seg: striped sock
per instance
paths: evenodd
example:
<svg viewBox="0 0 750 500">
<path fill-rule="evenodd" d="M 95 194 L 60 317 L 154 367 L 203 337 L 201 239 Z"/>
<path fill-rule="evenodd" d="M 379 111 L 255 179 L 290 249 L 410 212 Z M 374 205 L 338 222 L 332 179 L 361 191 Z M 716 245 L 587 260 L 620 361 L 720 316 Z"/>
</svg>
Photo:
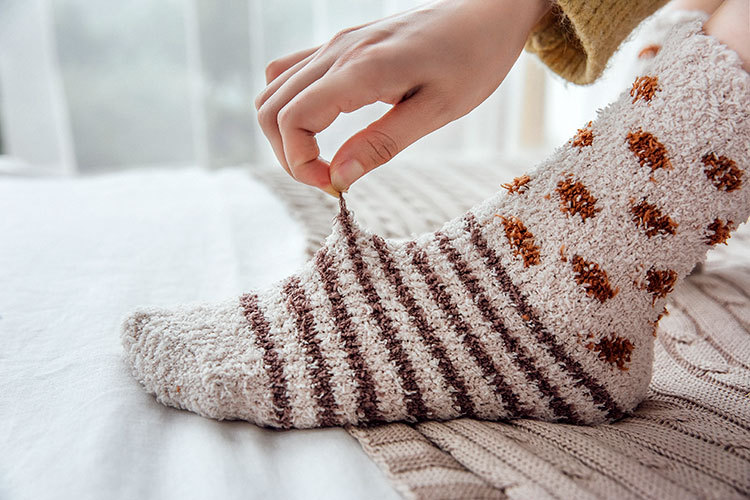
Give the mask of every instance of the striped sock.
<svg viewBox="0 0 750 500">
<path fill-rule="evenodd" d="M 750 151 L 750 81 L 736 54 L 700 32 L 699 22 L 677 27 L 650 68 L 629 90 L 540 166 L 440 230 L 407 242 L 385 240 L 358 227 L 342 198 L 333 232 L 319 252 L 296 274 L 261 292 L 249 293 L 217 305 L 169 310 L 145 309 L 130 316 L 123 326 L 123 342 L 136 377 L 160 402 L 218 419 L 243 419 L 265 426 L 287 428 L 467 417 L 498 419 L 521 417 L 582 424 L 618 420 L 643 399 L 651 378 L 655 328 L 668 294 L 713 245 L 724 242 L 735 227 L 750 215 L 746 170 Z"/>
</svg>

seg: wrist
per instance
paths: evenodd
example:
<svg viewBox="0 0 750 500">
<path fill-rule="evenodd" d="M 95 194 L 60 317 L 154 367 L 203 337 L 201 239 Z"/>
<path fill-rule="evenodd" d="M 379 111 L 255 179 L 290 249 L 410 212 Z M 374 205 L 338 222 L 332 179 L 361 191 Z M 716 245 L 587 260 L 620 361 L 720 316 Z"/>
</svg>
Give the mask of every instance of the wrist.
<svg viewBox="0 0 750 500">
<path fill-rule="evenodd" d="M 554 0 L 523 0 L 519 2 L 518 0 L 471 0 L 476 4 L 480 4 L 482 9 L 488 9 L 486 14 L 502 20 L 511 21 L 512 25 L 518 28 L 518 31 L 523 32 L 525 39 L 544 17 L 552 8 L 554 4 Z"/>
<path fill-rule="evenodd" d="M 554 4 L 554 0 L 528 0 L 523 2 L 528 18 L 531 21 L 530 30 L 539 23 L 544 16 L 551 10 Z"/>
</svg>

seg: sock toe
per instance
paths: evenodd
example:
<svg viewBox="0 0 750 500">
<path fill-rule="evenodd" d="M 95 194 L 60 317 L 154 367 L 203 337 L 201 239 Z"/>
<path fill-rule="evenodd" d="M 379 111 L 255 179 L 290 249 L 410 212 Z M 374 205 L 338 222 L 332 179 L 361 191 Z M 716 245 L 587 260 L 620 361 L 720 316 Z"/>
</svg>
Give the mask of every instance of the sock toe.
<svg viewBox="0 0 750 500">
<path fill-rule="evenodd" d="M 151 323 L 152 316 L 159 316 L 162 312 L 154 308 L 144 308 L 136 311 L 127 316 L 122 323 L 120 335 L 125 354 L 134 375 L 149 392 L 154 393 L 152 381 L 154 369 L 159 360 L 153 357 L 155 352 L 149 341 L 158 338 L 151 333 L 155 330 Z"/>
<path fill-rule="evenodd" d="M 160 403 L 191 411 L 207 417 L 219 419 L 240 419 L 257 422 L 259 412 L 265 405 L 260 389 L 260 353 L 252 345 L 248 328 L 237 300 L 220 304 L 178 308 L 173 310 L 151 308 L 138 310 L 126 318 L 122 324 L 121 337 L 128 361 L 135 377 Z"/>
<path fill-rule="evenodd" d="M 186 374 L 178 375 L 176 367 L 170 364 L 185 356 L 184 349 L 178 349 L 181 337 L 189 336 L 189 331 L 180 331 L 176 319 L 169 311 L 152 308 L 137 310 L 124 320 L 121 329 L 121 340 L 126 353 L 126 357 L 135 377 L 149 393 L 154 394 L 160 402 L 174 406 L 184 407 L 178 398 L 183 386 L 189 386 Z"/>
</svg>

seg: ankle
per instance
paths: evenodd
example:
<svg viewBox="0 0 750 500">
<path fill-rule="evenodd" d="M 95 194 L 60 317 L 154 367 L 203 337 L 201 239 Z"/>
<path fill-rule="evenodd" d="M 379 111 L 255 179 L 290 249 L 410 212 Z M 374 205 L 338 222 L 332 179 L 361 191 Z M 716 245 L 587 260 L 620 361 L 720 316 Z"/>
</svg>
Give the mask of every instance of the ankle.
<svg viewBox="0 0 750 500">
<path fill-rule="evenodd" d="M 726 0 L 716 11 L 706 23 L 704 27 L 705 32 L 719 40 L 737 53 L 742 61 L 744 70 L 750 73 L 750 28 L 747 23 L 750 18 L 750 4 L 745 0 Z"/>
</svg>

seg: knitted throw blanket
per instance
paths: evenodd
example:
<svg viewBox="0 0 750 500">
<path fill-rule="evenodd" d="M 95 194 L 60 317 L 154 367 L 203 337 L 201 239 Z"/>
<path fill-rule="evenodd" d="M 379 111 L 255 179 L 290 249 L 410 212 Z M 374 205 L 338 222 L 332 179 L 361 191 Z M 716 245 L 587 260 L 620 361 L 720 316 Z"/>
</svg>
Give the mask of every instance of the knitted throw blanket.
<svg viewBox="0 0 750 500">
<path fill-rule="evenodd" d="M 728 246 L 714 249 L 701 272 L 695 272 L 674 291 L 657 333 L 653 377 L 648 396 L 632 416 L 611 424 L 585 427 L 526 420 L 491 422 L 469 419 L 413 424 L 389 424 L 365 428 L 347 428 L 406 498 L 430 499 L 477 498 L 621 498 L 685 499 L 690 498 L 745 498 L 750 496 L 750 231 L 747 225 L 735 233 Z M 396 238 L 431 231 L 496 191 L 509 178 L 508 169 L 478 165 L 409 165 L 403 163 L 382 168 L 356 184 L 346 201 L 363 226 L 386 238 Z M 335 199 L 290 180 L 282 170 L 261 169 L 253 173 L 281 198 L 307 231 L 310 256 L 329 233 L 338 205 Z"/>
</svg>

